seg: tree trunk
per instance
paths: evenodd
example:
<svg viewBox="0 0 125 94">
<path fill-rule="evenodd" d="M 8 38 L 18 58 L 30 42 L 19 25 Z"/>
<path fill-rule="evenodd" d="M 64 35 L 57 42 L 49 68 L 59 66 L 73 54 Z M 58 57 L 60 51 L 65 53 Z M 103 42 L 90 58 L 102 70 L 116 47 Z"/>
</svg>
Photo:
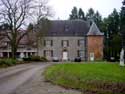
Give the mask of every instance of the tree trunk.
<svg viewBox="0 0 125 94">
<path fill-rule="evenodd" d="M 17 47 L 18 47 L 16 43 L 16 40 L 14 38 L 15 42 L 14 40 L 11 44 L 11 46 L 12 58 L 15 59 L 16 59 L 16 57 Z"/>
<path fill-rule="evenodd" d="M 12 57 L 14 59 L 16 59 L 16 55 L 17 49 L 16 45 L 13 45 L 12 49 L 11 47 Z"/>
</svg>

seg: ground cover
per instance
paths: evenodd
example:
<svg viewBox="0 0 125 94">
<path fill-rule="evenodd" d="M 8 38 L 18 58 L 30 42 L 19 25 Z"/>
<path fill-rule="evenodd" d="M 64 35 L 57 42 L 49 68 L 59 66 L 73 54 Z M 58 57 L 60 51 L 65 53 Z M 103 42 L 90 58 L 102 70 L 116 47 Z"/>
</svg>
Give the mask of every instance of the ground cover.
<svg viewBox="0 0 125 94">
<path fill-rule="evenodd" d="M 71 88 L 80 90 L 86 94 L 125 94 L 125 67 L 121 67 L 117 64 L 109 63 L 100 62 L 96 62 L 94 63 L 85 63 L 81 64 L 75 63 L 71 64 L 56 64 L 51 66 L 46 69 L 44 73 L 45 77 L 46 80 L 52 82 L 53 84 L 57 84 L 62 86 L 66 88 Z"/>
</svg>

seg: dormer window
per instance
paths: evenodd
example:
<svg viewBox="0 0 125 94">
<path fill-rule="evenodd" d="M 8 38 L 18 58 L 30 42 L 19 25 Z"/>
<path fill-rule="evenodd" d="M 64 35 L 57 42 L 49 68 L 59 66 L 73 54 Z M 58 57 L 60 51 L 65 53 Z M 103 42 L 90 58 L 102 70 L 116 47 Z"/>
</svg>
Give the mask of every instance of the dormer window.
<svg viewBox="0 0 125 94">
<path fill-rule="evenodd" d="M 67 24 L 65 27 L 65 31 L 68 32 L 69 30 L 69 28 Z"/>
<path fill-rule="evenodd" d="M 70 30 L 68 29 L 67 27 L 65 30 L 66 32 Z"/>
</svg>

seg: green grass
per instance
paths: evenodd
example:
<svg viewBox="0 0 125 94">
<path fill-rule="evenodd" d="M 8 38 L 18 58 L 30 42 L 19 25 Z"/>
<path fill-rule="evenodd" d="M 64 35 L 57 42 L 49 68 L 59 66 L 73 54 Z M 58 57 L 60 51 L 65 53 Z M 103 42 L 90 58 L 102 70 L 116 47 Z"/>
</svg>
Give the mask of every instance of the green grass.
<svg viewBox="0 0 125 94">
<path fill-rule="evenodd" d="M 117 64 L 105 63 L 87 63 L 83 64 L 58 64 L 51 66 L 50 67 L 46 69 L 45 74 L 45 79 L 48 81 L 52 82 L 52 83 L 60 85 L 66 88 L 72 88 L 82 90 L 80 91 L 97 92 L 94 94 L 125 94 L 125 67 L 121 67 Z"/>
</svg>

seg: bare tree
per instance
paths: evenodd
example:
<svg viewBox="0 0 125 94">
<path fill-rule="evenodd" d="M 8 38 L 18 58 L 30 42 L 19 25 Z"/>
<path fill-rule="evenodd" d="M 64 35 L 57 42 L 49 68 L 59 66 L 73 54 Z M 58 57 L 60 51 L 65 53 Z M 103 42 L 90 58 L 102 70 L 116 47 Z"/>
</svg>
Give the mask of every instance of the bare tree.
<svg viewBox="0 0 125 94">
<path fill-rule="evenodd" d="M 37 54 L 38 56 L 39 48 L 41 48 L 42 47 L 44 43 L 43 44 L 43 40 L 49 29 L 51 25 L 50 20 L 49 22 L 48 17 L 52 17 L 53 15 L 51 8 L 52 9 L 49 5 L 46 4 L 48 4 L 48 0 L 37 0 L 36 3 L 37 3 L 36 7 L 35 7 L 37 11 L 34 11 L 34 14 L 36 15 L 33 15 L 35 19 L 35 23 L 33 24 L 35 24 L 34 28 L 35 26 L 34 30 L 36 31 L 36 38 L 37 50 Z"/>
<path fill-rule="evenodd" d="M 35 10 L 33 11 L 34 15 L 32 17 L 33 21 L 36 21 L 33 23 L 37 24 L 42 18 L 45 18 L 53 16 L 52 13 L 52 9 L 48 4 L 49 1 L 47 0 L 36 0 L 35 3 L 34 7 L 35 5 Z"/>
<path fill-rule="evenodd" d="M 25 32 L 23 31 L 22 33 L 21 29 L 24 25 L 25 26 L 27 20 L 30 15 L 33 15 L 32 12 L 36 12 L 38 8 L 36 7 L 39 7 L 39 18 L 48 14 L 48 10 L 45 5 L 46 4 L 42 2 L 38 4 L 38 0 L 0 0 L 0 17 L 1 23 L 6 23 L 10 26 L 9 30 L 10 31 L 6 30 L 6 37 L 10 40 L 10 44 L 12 53 L 12 57 L 15 58 L 16 58 L 16 54 L 20 40 L 27 34 L 26 30 Z M 47 1 L 45 0 L 40 0 L 43 1 Z M 35 15 L 34 17 L 36 17 Z"/>
<path fill-rule="evenodd" d="M 43 47 L 44 43 L 44 41 L 43 41 L 45 37 L 48 33 L 49 29 L 50 31 L 51 25 L 51 21 L 50 21 L 46 18 L 41 18 L 38 23 L 37 23 L 35 27 L 37 32 L 36 37 L 37 35 L 37 42 L 36 40 L 37 44 L 37 54 L 38 56 L 39 48 L 41 49 Z"/>
</svg>

